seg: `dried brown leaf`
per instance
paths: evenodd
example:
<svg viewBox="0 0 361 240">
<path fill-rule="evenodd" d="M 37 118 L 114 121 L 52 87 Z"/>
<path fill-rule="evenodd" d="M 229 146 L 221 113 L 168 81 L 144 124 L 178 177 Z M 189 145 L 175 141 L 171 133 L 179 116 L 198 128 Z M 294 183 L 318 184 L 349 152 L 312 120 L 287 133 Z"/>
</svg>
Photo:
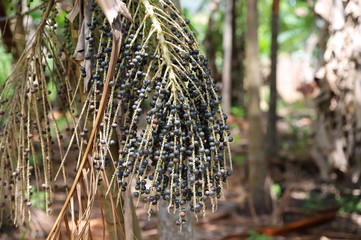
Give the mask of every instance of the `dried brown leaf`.
<svg viewBox="0 0 361 240">
<path fill-rule="evenodd" d="M 71 0 L 61 0 L 59 3 L 62 10 L 67 11 L 65 12 L 70 12 L 73 8 L 73 1 Z"/>
<path fill-rule="evenodd" d="M 88 89 L 88 85 L 91 77 L 91 73 L 92 59 L 85 61 L 86 76 L 84 79 L 84 91 L 87 91 Z M 84 4 L 84 15 L 83 24 L 84 22 L 86 23 L 91 22 L 92 14 L 90 10 L 90 3 L 89 1 L 85 1 Z M 87 46 L 89 45 L 88 40 L 85 39 L 85 36 L 89 36 L 90 32 L 89 28 L 84 25 L 84 37 L 82 40 L 84 41 L 84 45 Z M 87 52 L 84 52 L 84 54 L 88 54 Z M 86 49 L 84 50 L 86 51 Z"/>
<path fill-rule="evenodd" d="M 84 59 L 85 44 L 84 39 L 84 30 L 85 26 L 84 21 L 80 29 L 78 37 L 78 41 L 74 52 L 73 57 L 75 61 L 83 61 Z"/>
<path fill-rule="evenodd" d="M 66 18 L 71 22 L 73 22 L 76 16 L 79 14 L 80 10 L 80 0 L 76 0 L 72 8 L 73 9 L 69 12 L 70 13 L 66 15 Z"/>
<path fill-rule="evenodd" d="M 132 18 L 130 13 L 128 9 L 127 8 L 125 3 L 119 0 L 97 0 L 98 3 L 106 17 L 109 23 L 113 26 L 114 23 L 117 18 L 119 21 L 119 15 L 122 15 L 130 21 L 132 21 Z"/>
</svg>

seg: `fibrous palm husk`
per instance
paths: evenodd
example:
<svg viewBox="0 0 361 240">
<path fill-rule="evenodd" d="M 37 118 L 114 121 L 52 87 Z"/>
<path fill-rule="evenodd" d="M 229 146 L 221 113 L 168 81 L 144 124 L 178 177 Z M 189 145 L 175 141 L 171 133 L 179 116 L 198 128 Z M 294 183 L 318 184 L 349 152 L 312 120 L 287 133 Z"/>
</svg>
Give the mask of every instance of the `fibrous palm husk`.
<svg viewBox="0 0 361 240">
<path fill-rule="evenodd" d="M 326 50 L 324 54 L 324 65 L 317 71 L 316 76 L 320 90 L 320 94 L 316 100 L 318 117 L 314 129 L 315 133 L 314 144 L 311 150 L 313 156 L 320 169 L 321 177 L 326 179 L 330 178 L 330 173 L 335 169 L 347 173 L 351 168 L 358 169 L 360 160 L 360 146 L 361 136 L 360 132 L 361 122 L 361 100 L 360 96 L 361 78 L 361 71 L 360 67 L 361 59 L 361 11 L 361 2 L 356 0 L 350 0 L 346 1 L 338 0 L 317 0 L 315 7 L 315 12 L 321 16 L 329 26 L 329 37 Z"/>
</svg>

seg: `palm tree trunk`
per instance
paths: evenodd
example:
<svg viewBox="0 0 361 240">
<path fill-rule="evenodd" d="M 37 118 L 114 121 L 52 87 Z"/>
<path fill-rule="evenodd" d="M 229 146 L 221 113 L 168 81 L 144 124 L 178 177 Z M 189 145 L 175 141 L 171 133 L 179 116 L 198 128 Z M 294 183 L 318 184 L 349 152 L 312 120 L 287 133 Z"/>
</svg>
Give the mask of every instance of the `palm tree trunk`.
<svg viewBox="0 0 361 240">
<path fill-rule="evenodd" d="M 223 105 L 224 113 L 230 114 L 231 110 L 231 85 L 232 51 L 232 26 L 233 0 L 227 0 L 226 3 L 225 21 L 224 25 L 223 40 L 223 61 L 222 84 L 223 82 L 222 93 Z"/>
<path fill-rule="evenodd" d="M 168 205 L 166 201 L 161 200 L 158 213 L 158 240 L 196 240 L 195 225 L 195 220 L 192 212 L 188 211 L 186 217 L 185 216 L 186 223 L 181 229 L 176 223 L 179 219 L 179 214 L 173 214 L 172 212 L 168 213 Z"/>
<path fill-rule="evenodd" d="M 25 45 L 25 36 L 23 22 L 23 16 L 20 14 L 16 16 L 16 22 L 14 32 L 11 29 L 11 23 L 12 22 L 3 20 L 4 21 L 0 21 L 0 27 L 2 34 L 2 40 L 4 44 L 5 44 L 7 48 L 7 52 L 12 53 L 14 58 L 14 63 L 20 56 L 20 55 L 24 49 Z M 5 7 L 3 2 L 0 2 L 0 17 L 7 17 L 7 15 Z M 20 1 L 19 4 L 15 4 L 15 6 L 20 13 L 21 13 L 22 8 L 21 3 Z"/>
<path fill-rule="evenodd" d="M 277 40 L 279 28 L 279 0 L 273 0 L 272 14 L 271 27 L 272 36 L 271 45 L 271 70 L 269 79 L 270 85 L 270 95 L 268 116 L 267 135 L 267 156 L 273 158 L 277 158 L 277 126 L 276 128 L 277 120 L 277 77 L 276 79 L 277 73 L 277 58 L 278 44 Z"/>
<path fill-rule="evenodd" d="M 231 91 L 231 104 L 240 108 L 244 109 L 245 106 L 244 101 L 244 97 L 245 93 L 244 88 L 244 71 L 245 49 L 245 38 L 243 30 L 240 37 L 237 36 L 236 31 L 237 27 L 239 27 L 236 20 L 239 18 L 239 14 L 243 14 L 241 10 L 244 3 L 244 1 L 233 0 L 232 13 L 232 67 L 231 80 L 232 84 Z"/>
<path fill-rule="evenodd" d="M 271 205 L 269 201 L 270 198 L 269 191 L 265 190 L 265 182 L 267 171 L 267 165 L 264 152 L 264 136 L 262 124 L 262 113 L 260 107 L 260 91 L 261 83 L 259 49 L 257 31 L 258 27 L 257 0 L 247 0 L 247 22 L 246 45 L 246 82 L 249 96 L 248 103 L 248 119 L 249 123 L 248 140 L 249 144 L 248 146 L 249 184 L 250 197 L 257 213 L 265 213 L 270 211 Z"/>
<path fill-rule="evenodd" d="M 318 0 L 315 4 L 315 13 L 322 17 L 326 23 L 322 31 L 319 45 L 321 46 L 323 57 L 321 61 L 321 65 L 315 75 L 316 82 L 319 89 L 319 94 L 315 99 L 315 103 L 317 114 L 317 119 L 314 123 L 313 143 L 311 147 L 311 154 L 319 168 L 321 178 L 328 180 L 332 178 L 332 173 L 337 172 L 337 176 L 353 182 L 358 180 L 361 169 L 360 164 L 360 154 L 358 149 L 360 149 L 361 137 L 360 131 L 361 127 L 361 101 L 360 97 L 361 91 L 361 77 L 360 61 L 361 49 L 359 41 L 355 40 L 355 36 L 360 36 L 361 32 L 360 22 L 361 14 L 359 10 L 359 1 L 354 0 L 342 1 L 331 1 L 330 3 Z M 348 9 L 357 9 L 357 11 L 351 11 Z"/>
</svg>

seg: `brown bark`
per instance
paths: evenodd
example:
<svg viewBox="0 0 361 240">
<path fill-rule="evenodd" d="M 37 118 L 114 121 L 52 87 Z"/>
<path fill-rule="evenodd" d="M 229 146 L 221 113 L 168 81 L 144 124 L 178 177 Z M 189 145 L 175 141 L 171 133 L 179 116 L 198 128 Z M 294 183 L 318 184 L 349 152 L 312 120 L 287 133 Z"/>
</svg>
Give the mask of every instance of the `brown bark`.
<svg viewBox="0 0 361 240">
<path fill-rule="evenodd" d="M 220 0 L 213 0 L 210 4 L 210 12 L 207 29 L 203 43 L 208 60 L 208 65 L 214 77 L 216 82 L 220 81 L 221 77 L 216 65 L 216 54 L 217 50 L 218 40 L 217 38 L 213 37 L 214 31 L 214 20 L 215 22 L 214 16 L 217 11 L 219 7 Z"/>
<path fill-rule="evenodd" d="M 223 40 L 223 62 L 222 83 L 223 87 L 222 88 L 222 93 L 223 105 L 224 113 L 230 114 L 231 110 L 231 81 L 232 59 L 232 26 L 233 0 L 227 0 L 226 3 L 225 21 L 224 25 Z"/>
<path fill-rule="evenodd" d="M 161 200 L 158 213 L 158 240 L 185 240 L 183 239 L 191 240 L 196 240 L 195 225 L 195 221 L 193 213 L 187 210 L 187 214 L 185 218 L 186 224 L 182 226 L 182 229 L 176 225 L 176 221 L 180 219 L 178 214 L 173 214 L 172 212 L 168 213 L 168 205 L 166 201 Z M 172 209 L 169 210 L 172 211 Z"/>
<path fill-rule="evenodd" d="M 324 19 L 327 32 L 329 36 L 320 69 L 316 72 L 315 77 L 317 84 L 320 89 L 320 93 L 315 101 L 318 118 L 314 123 L 314 139 L 311 150 L 311 154 L 320 170 L 321 178 L 330 180 L 332 172 L 336 170 L 339 175 L 343 175 L 349 180 L 355 182 L 359 179 L 361 168 L 359 163 L 360 159 L 361 133 L 360 135 L 361 123 L 361 72 L 360 65 L 361 47 L 358 40 L 361 35 L 361 31 L 359 19 L 361 18 L 361 3 L 355 0 L 339 1 L 329 1 L 317 0 L 315 6 L 315 12 Z M 326 33 L 324 30 L 321 37 L 326 38 Z M 320 41 L 321 48 L 326 41 Z"/>
<path fill-rule="evenodd" d="M 2 38 L 4 43 L 7 47 L 7 50 L 10 54 L 12 51 L 13 34 L 10 28 L 10 22 L 4 21 L 0 21 L 0 29 L 2 33 Z M 7 15 L 5 7 L 3 2 L 1 0 L 0 2 L 0 16 L 3 17 L 7 17 Z"/>
<path fill-rule="evenodd" d="M 16 21 L 14 31 L 12 31 L 10 27 L 11 23 L 10 20 L 6 20 L 7 15 L 6 10 L 3 4 L 3 3 L 0 2 L 0 18 L 6 19 L 4 20 L 6 21 L 0 21 L 0 29 L 2 33 L 2 38 L 4 43 L 7 47 L 7 52 L 12 53 L 15 61 L 19 58 L 25 47 L 26 40 L 25 39 L 25 32 L 23 22 L 22 7 L 22 3 L 21 1 L 17 3 L 19 4 L 15 4 L 16 10 L 16 16 L 15 14 Z"/>
<path fill-rule="evenodd" d="M 249 98 L 248 101 L 248 119 L 249 123 L 248 140 L 249 144 L 248 147 L 249 187 L 250 197 L 257 213 L 265 213 L 270 212 L 271 209 L 269 189 L 266 189 L 265 183 L 267 172 L 267 164 L 264 152 L 264 135 L 262 125 L 262 114 L 260 106 L 260 91 L 261 83 L 259 51 L 258 38 L 257 33 L 258 25 L 257 0 L 247 0 L 247 21 L 246 44 L 246 81 Z"/>
<path fill-rule="evenodd" d="M 23 18 L 24 18 L 22 14 L 22 2 L 20 1 L 18 7 L 17 5 L 17 10 L 20 14 L 16 17 L 16 23 L 14 33 L 14 41 L 16 48 L 16 49 L 14 53 L 14 60 L 16 60 L 18 59 L 25 48 L 26 41 L 25 38 L 25 30 L 23 22 Z"/>
<path fill-rule="evenodd" d="M 232 105 L 237 107 L 244 108 L 245 107 L 244 100 L 244 96 L 245 92 L 244 87 L 244 75 L 245 75 L 244 71 L 245 49 L 245 37 L 243 31 L 240 37 L 236 36 L 237 23 L 236 19 L 238 18 L 242 8 L 244 1 L 234 0 L 232 10 L 232 69 L 231 80 L 232 84 L 231 91 L 231 101 Z"/>
<path fill-rule="evenodd" d="M 271 69 L 269 78 L 270 90 L 269 109 L 268 114 L 267 135 L 266 139 L 267 149 L 267 156 L 275 160 L 277 156 L 277 97 L 277 58 L 278 44 L 277 40 L 279 28 L 279 0 L 273 0 L 272 13 L 271 30 L 272 34 L 271 45 Z"/>
</svg>

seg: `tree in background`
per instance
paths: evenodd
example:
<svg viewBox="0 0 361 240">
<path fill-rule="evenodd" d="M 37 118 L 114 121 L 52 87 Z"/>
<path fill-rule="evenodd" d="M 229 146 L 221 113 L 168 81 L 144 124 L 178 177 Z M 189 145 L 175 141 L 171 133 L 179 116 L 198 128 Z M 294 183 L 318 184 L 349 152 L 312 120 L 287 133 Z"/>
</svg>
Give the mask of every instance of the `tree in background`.
<svg viewBox="0 0 361 240">
<path fill-rule="evenodd" d="M 257 1 L 253 0 L 247 0 L 247 20 L 246 43 L 246 88 L 248 92 L 247 112 L 249 125 L 248 136 L 248 181 L 250 198 L 257 213 L 267 213 L 271 211 L 270 193 L 265 184 L 267 172 L 267 162 L 265 156 L 264 136 L 262 122 L 262 112 L 260 106 L 260 88 L 262 84 L 260 63 L 259 54 L 258 36 L 257 32 L 258 26 L 258 22 Z"/>
<path fill-rule="evenodd" d="M 232 59 L 233 31 L 232 26 L 233 28 L 232 20 L 233 22 L 233 14 L 234 0 L 226 0 L 226 8 L 224 25 L 223 40 L 223 60 L 222 83 L 222 97 L 223 101 L 222 101 L 225 113 L 230 115 L 231 109 L 231 86 L 232 80 L 231 76 L 232 72 Z"/>
<path fill-rule="evenodd" d="M 2 39 L 7 48 L 7 52 L 12 53 L 13 56 L 16 61 L 20 56 L 25 46 L 25 35 L 24 31 L 25 31 L 23 23 L 23 16 L 22 14 L 18 14 L 13 18 L 16 18 L 16 23 L 14 29 L 12 30 L 10 25 L 6 20 L 6 7 L 4 2 L 0 2 L 0 17 L 3 19 L 0 19 L 0 27 L 2 34 Z M 18 12 L 22 12 L 23 7 L 22 4 L 18 3 L 14 4 L 17 9 Z"/>
<path fill-rule="evenodd" d="M 315 123 L 314 130 L 314 143 L 312 146 L 311 153 L 319 168 L 323 179 L 330 179 L 330 174 L 334 169 L 350 176 L 354 182 L 359 179 L 360 169 L 360 150 L 361 136 L 360 132 L 361 124 L 361 72 L 360 67 L 361 61 L 361 47 L 360 43 L 361 35 L 361 26 L 359 20 L 361 16 L 361 2 L 356 0 L 340 1 L 317 0 L 315 7 L 315 12 L 322 17 L 328 26 L 329 37 L 323 59 L 323 64 L 316 74 L 316 78 L 317 84 L 320 89 L 320 94 L 315 100 L 318 118 Z"/>
<path fill-rule="evenodd" d="M 269 106 L 267 126 L 266 144 L 267 148 L 267 157 L 273 158 L 277 157 L 277 150 L 278 146 L 277 137 L 277 59 L 278 43 L 277 39 L 279 30 L 279 0 L 273 0 L 272 10 L 271 29 L 272 38 L 271 41 L 271 71 L 269 76 L 270 92 Z"/>
<path fill-rule="evenodd" d="M 222 82 L 224 94 L 222 92 L 223 102 L 222 100 L 224 106 L 228 104 L 230 109 L 234 106 L 235 108 L 244 107 L 244 97 L 245 93 L 243 84 L 244 76 L 244 68 L 243 64 L 245 56 L 245 52 L 244 48 L 245 42 L 244 38 L 245 26 L 245 6 L 244 1 L 234 0 L 231 5 L 226 2 L 221 2 L 226 3 L 224 11 L 220 11 L 219 5 L 224 6 L 222 5 L 220 0 L 212 0 L 209 4 L 209 18 L 203 42 L 206 54 L 209 61 L 209 66 L 216 81 L 217 82 Z M 217 66 L 216 61 L 221 60 L 217 58 L 221 58 L 222 62 L 222 66 Z M 229 87 L 229 91 L 225 90 Z"/>
<path fill-rule="evenodd" d="M 231 75 L 232 79 L 231 84 L 231 100 L 232 106 L 238 107 L 240 109 L 244 109 L 245 106 L 244 101 L 245 96 L 244 81 L 245 75 L 244 71 L 245 51 L 245 29 L 244 24 L 246 16 L 245 12 L 245 1 L 234 0 L 232 8 L 232 64 Z"/>
</svg>

